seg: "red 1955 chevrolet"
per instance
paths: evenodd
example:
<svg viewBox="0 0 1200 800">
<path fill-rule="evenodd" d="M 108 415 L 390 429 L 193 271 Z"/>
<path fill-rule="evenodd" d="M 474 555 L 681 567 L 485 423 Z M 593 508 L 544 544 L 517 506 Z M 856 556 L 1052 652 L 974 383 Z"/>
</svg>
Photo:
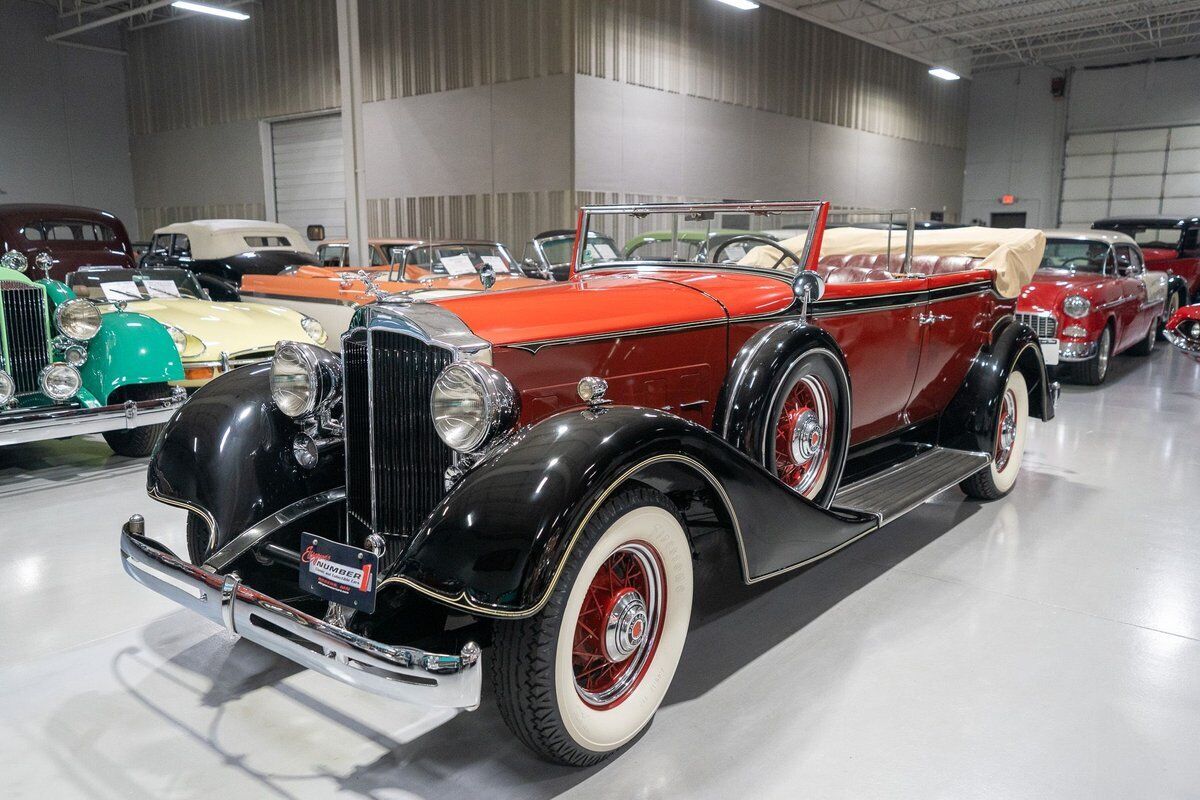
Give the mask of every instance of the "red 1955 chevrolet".
<svg viewBox="0 0 1200 800">
<path fill-rule="evenodd" d="M 401 701 L 463 710 L 478 706 L 485 661 L 502 716 L 515 735 L 545 758 L 572 765 L 595 764 L 635 740 L 662 703 L 684 651 L 700 559 L 714 559 L 749 583 L 770 579 L 831 555 L 954 485 L 976 500 L 996 500 L 1012 490 L 1022 463 L 1029 418 L 1052 419 L 1057 387 L 1048 380 L 1036 334 L 1014 318 L 1015 297 L 1040 261 L 1044 240 L 1039 231 L 825 229 L 828 203 L 805 202 L 602 206 L 581 209 L 575 242 L 594 234 L 625 243 L 646 231 L 769 230 L 800 223 L 809 234 L 781 242 L 754 232 L 724 240 L 700 261 L 683 260 L 684 247 L 663 247 L 653 261 L 573 256 L 567 281 L 423 301 L 386 295 L 356 311 L 339 355 L 301 342 L 280 344 L 273 365 L 234 370 L 199 390 L 169 424 L 149 468 L 150 497 L 187 510 L 188 558 L 177 556 L 150 536 L 142 516 L 130 517 L 120 538 L 125 569 L 134 579 L 241 635 L 334 679 Z"/>
</svg>

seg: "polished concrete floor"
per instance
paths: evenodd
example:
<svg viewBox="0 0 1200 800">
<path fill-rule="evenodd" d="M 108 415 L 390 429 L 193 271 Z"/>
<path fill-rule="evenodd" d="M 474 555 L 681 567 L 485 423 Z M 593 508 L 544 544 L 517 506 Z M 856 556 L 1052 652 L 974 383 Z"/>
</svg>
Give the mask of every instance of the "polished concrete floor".
<svg viewBox="0 0 1200 800">
<path fill-rule="evenodd" d="M 620 759 L 579 772 L 540 763 L 512 740 L 492 707 L 448 718 L 373 698 L 296 669 L 137 586 L 120 570 L 116 540 L 119 524 L 133 511 L 144 513 L 155 536 L 181 549 L 183 516 L 144 497 L 144 462 L 113 457 L 99 440 L 67 440 L 0 450 L 0 797 L 273 797 L 470 798 L 841 797 L 1002 798 L 1197 797 L 1200 784 L 1200 366 L 1162 347 L 1150 359 L 1116 358 L 1109 384 L 1096 390 L 1067 386 L 1055 422 L 1033 425 L 1022 478 L 1009 499 L 974 505 L 953 489 L 879 533 L 810 569 L 753 589 L 707 574 L 683 663 L 666 703 L 646 735 Z"/>
</svg>

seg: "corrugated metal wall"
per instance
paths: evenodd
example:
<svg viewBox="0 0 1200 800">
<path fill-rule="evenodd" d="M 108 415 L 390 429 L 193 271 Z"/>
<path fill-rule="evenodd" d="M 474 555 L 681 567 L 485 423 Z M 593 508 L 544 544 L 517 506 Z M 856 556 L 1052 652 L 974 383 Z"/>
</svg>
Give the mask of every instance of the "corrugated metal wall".
<svg viewBox="0 0 1200 800">
<path fill-rule="evenodd" d="M 138 207 L 138 229 L 143 237 L 148 239 L 152 232 L 157 228 L 176 222 L 200 219 L 265 219 L 265 209 L 262 203 L 233 203 L 227 204 L 173 206 L 155 207 Z"/>
</svg>

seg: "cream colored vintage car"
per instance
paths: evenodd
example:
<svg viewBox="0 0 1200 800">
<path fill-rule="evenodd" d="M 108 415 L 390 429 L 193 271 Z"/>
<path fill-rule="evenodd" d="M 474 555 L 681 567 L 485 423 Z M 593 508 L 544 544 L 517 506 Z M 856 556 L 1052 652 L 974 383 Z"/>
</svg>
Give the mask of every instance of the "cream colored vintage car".
<svg viewBox="0 0 1200 800">
<path fill-rule="evenodd" d="M 76 295 L 99 303 L 103 313 L 127 307 L 161 322 L 170 331 L 181 356 L 185 379 L 173 384 L 187 388 L 199 387 L 218 375 L 237 367 L 269 360 L 273 356 L 276 343 L 282 340 L 304 341 L 324 346 L 329 336 L 319 321 L 290 309 L 256 303 L 214 302 L 191 271 L 179 269 L 146 269 L 132 270 L 107 268 L 77 271 L 68 276 L 68 285 Z"/>
</svg>

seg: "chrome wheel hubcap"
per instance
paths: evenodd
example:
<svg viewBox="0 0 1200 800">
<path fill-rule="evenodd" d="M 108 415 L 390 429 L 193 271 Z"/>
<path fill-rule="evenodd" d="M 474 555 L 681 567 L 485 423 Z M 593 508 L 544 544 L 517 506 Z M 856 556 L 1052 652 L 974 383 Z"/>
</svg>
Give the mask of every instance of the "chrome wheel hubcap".
<svg viewBox="0 0 1200 800">
<path fill-rule="evenodd" d="M 799 379 L 785 395 L 776 425 L 774 448 L 776 474 L 779 479 L 806 497 L 812 497 L 820 491 L 830 456 L 830 431 L 835 419 L 831 390 L 819 376 L 810 374 Z"/>
<path fill-rule="evenodd" d="M 994 460 L 998 471 L 1003 471 L 1008 464 L 1012 454 L 1017 435 L 1017 405 L 1015 396 L 1012 391 L 1008 389 L 1003 397 L 997 433 L 997 442 Z"/>
<path fill-rule="evenodd" d="M 644 600 L 635 589 L 626 589 L 617 595 L 613 601 L 606 622 L 604 645 L 604 654 L 610 661 L 621 662 L 631 656 L 645 640 L 648 624 L 648 617 Z"/>
</svg>

